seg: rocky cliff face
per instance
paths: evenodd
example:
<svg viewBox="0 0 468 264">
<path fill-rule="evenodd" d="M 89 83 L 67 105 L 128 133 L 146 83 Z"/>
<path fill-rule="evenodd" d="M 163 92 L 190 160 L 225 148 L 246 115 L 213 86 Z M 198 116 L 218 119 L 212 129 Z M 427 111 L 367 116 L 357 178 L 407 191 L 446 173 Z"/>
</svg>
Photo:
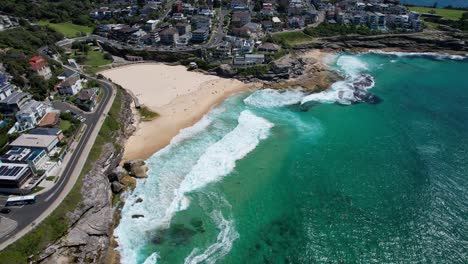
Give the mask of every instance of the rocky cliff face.
<svg viewBox="0 0 468 264">
<path fill-rule="evenodd" d="M 428 33 L 406 34 L 381 35 L 371 36 L 342 36 L 323 38 L 319 39 L 315 42 L 296 46 L 296 48 L 301 49 L 315 48 L 324 49 L 382 49 L 391 48 L 406 51 L 418 51 L 422 52 L 427 51 L 450 51 L 463 52 L 468 51 L 468 33 L 448 32 L 444 32 L 442 33 Z"/>
<path fill-rule="evenodd" d="M 44 263 L 101 263 L 105 262 L 106 255 L 113 229 L 114 210 L 112 204 L 112 191 L 115 187 L 112 184 L 109 177 L 120 162 L 123 154 L 123 148 L 116 149 L 115 144 L 109 143 L 104 146 L 100 157 L 89 173 L 84 176 L 83 183 L 81 191 L 83 199 L 76 210 L 68 214 L 68 219 L 69 229 L 66 235 L 61 238 L 55 243 L 51 245 L 41 253 L 39 262 Z M 124 126 L 123 130 L 118 132 L 114 141 L 123 146 L 127 138 L 132 134 L 135 129 L 133 125 L 133 117 L 130 106 L 132 101 L 131 98 L 125 91 L 122 97 L 122 107 L 120 115 L 121 124 Z"/>
</svg>

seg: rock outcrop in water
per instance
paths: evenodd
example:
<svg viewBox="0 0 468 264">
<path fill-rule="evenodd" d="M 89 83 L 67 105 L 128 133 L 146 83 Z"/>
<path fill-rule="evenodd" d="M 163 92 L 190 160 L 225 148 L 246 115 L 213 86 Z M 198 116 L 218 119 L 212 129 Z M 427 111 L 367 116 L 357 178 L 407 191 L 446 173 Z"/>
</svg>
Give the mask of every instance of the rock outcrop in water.
<svg viewBox="0 0 468 264">
<path fill-rule="evenodd" d="M 69 228 L 65 235 L 53 244 L 48 246 L 39 256 L 39 262 L 52 264 L 59 263 L 104 263 L 105 264 L 113 230 L 114 218 L 114 209 L 112 203 L 112 192 L 117 193 L 122 191 L 123 185 L 132 183 L 127 180 L 126 171 L 117 167 L 123 155 L 123 148 L 116 149 L 113 143 L 104 145 L 100 158 L 95 162 L 91 171 L 84 176 L 81 192 L 83 198 L 75 211 L 68 214 L 68 222 Z M 132 101 L 131 97 L 123 91 L 124 95 L 122 98 L 122 109 L 120 115 L 121 124 L 125 126 L 115 137 L 115 142 L 122 146 L 135 129 L 133 125 L 132 115 L 130 106 Z"/>
</svg>

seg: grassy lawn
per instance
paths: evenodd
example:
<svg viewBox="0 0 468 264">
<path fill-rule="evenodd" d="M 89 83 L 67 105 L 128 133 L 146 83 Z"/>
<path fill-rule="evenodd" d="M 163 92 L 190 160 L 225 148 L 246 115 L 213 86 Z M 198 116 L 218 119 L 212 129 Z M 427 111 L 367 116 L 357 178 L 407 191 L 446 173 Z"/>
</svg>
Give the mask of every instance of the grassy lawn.
<svg viewBox="0 0 468 264">
<path fill-rule="evenodd" d="M 84 68 L 84 72 L 88 74 L 97 74 L 98 72 L 106 70 L 111 68 L 111 66 L 85 66 Z"/>
<path fill-rule="evenodd" d="M 159 114 L 150 110 L 148 107 L 144 106 L 143 106 L 139 108 L 138 111 L 140 115 L 142 120 L 145 121 L 150 121 L 154 119 L 159 116 Z"/>
<path fill-rule="evenodd" d="M 106 65 L 112 63 L 112 61 L 104 58 L 104 54 L 102 51 L 98 51 L 90 50 L 87 55 L 86 60 L 84 64 L 87 65 L 94 66 L 96 67 Z"/>
<path fill-rule="evenodd" d="M 448 19 L 455 20 L 459 20 L 464 12 L 468 12 L 465 10 L 445 9 L 438 8 L 424 7 L 409 7 L 410 11 L 415 11 L 421 13 L 431 13 L 431 9 L 435 11 L 435 14 L 443 16 L 443 18 Z"/>
<path fill-rule="evenodd" d="M 49 244 L 55 241 L 66 232 L 68 227 L 67 222 L 67 213 L 75 210 L 82 198 L 81 193 L 82 182 L 85 174 L 89 172 L 95 162 L 101 154 L 102 148 L 106 143 L 113 141 L 112 135 L 117 130 L 121 128 L 118 119 L 118 115 L 121 108 L 121 101 L 122 93 L 119 89 L 116 98 L 92 148 L 78 180 L 66 198 L 62 202 L 58 208 L 48 217 L 33 230 L 23 237 L 2 251 L 0 253 L 0 263 L 7 263 L 11 264 L 22 263 L 29 263 L 28 258 L 29 256 L 37 254 Z"/>
<path fill-rule="evenodd" d="M 45 187 L 37 186 L 33 189 L 32 193 L 36 193 L 42 191 L 44 188 L 45 190 Z"/>
<path fill-rule="evenodd" d="M 59 129 L 63 131 L 63 132 L 68 130 L 68 128 L 69 130 L 71 126 L 71 122 L 67 120 L 60 120 L 59 127 Z"/>
<path fill-rule="evenodd" d="M 73 24 L 68 22 L 66 23 L 58 23 L 58 24 L 47 22 L 49 21 L 39 21 L 38 24 L 42 25 L 46 25 L 58 32 L 62 33 L 65 37 L 69 38 L 73 38 L 77 36 L 78 34 L 84 32 L 82 33 L 90 34 L 93 32 L 93 28 L 91 27 Z"/>
<path fill-rule="evenodd" d="M 47 178 L 46 176 L 46 181 L 54 181 L 56 177 L 57 176 L 48 176 Z"/>
<path fill-rule="evenodd" d="M 286 32 L 274 34 L 272 36 L 274 41 L 280 43 L 284 40 L 287 44 L 292 45 L 310 41 L 314 40 L 311 36 L 307 35 L 301 31 L 295 31 L 293 32 Z"/>
</svg>

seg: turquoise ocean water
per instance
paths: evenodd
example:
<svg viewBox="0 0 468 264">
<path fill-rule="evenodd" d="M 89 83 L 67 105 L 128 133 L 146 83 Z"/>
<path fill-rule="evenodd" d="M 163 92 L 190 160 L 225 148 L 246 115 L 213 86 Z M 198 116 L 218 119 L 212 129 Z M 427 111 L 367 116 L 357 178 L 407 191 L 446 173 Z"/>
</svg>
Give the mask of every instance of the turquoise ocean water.
<svg viewBox="0 0 468 264">
<path fill-rule="evenodd" d="M 236 95 L 214 109 L 195 125 L 182 131 L 168 146 L 148 159 L 150 170 L 148 179 L 140 180 L 136 189 L 128 198 L 122 212 L 122 219 L 116 231 L 122 263 L 408 263 L 467 263 L 468 246 L 468 60 L 456 56 L 386 53 L 368 53 L 355 55 L 342 54 L 333 59 L 333 65 L 346 79 L 333 85 L 328 91 L 310 96 L 299 90 L 280 92 L 268 90 Z M 374 77 L 375 84 L 368 91 L 380 98 L 380 103 L 349 104 L 355 99 L 350 84 L 361 78 L 363 73 Z"/>
<path fill-rule="evenodd" d="M 450 6 L 455 7 L 464 8 L 468 7 L 468 1 L 466 0 L 401 0 L 400 2 L 403 4 L 417 5 L 424 6 L 431 6 L 431 7 L 435 5 L 440 8 L 442 8 Z"/>
</svg>

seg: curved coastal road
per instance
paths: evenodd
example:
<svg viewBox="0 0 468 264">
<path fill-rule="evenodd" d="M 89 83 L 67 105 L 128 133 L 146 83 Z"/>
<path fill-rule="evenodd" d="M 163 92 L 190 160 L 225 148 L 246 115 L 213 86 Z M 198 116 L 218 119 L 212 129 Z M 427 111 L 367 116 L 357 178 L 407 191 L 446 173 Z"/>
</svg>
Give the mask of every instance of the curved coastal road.
<svg viewBox="0 0 468 264">
<path fill-rule="evenodd" d="M 37 196 L 37 200 L 35 204 L 29 205 L 25 205 L 22 209 L 13 207 L 10 214 L 5 216 L 18 222 L 17 227 L 8 234 L 0 239 L 0 251 L 26 234 L 47 217 L 58 207 L 69 193 L 79 177 L 79 176 L 97 136 L 115 98 L 116 91 L 111 83 L 104 80 L 98 80 L 101 84 L 104 95 L 101 101 L 93 113 L 84 115 L 72 108 L 64 110 L 70 110 L 86 117 L 84 124 L 77 132 L 81 136 L 77 142 L 72 143 L 69 152 L 65 158 L 64 163 L 65 166 L 57 183 L 48 191 Z M 58 104 L 58 108 L 68 107 L 64 104 Z"/>
</svg>

